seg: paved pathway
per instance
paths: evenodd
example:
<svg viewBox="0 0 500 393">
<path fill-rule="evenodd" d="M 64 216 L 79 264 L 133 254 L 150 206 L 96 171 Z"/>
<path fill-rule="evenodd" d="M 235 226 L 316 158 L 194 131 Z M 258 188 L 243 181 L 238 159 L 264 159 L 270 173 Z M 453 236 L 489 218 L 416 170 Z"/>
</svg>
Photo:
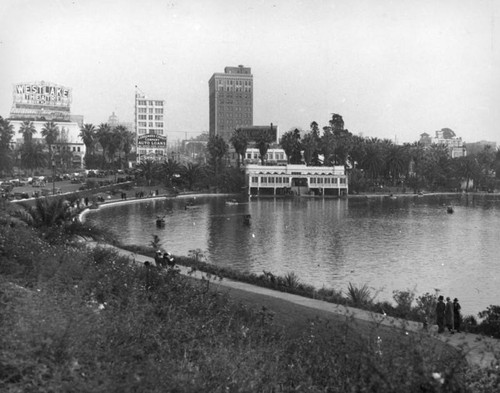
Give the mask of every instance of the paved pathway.
<svg viewBox="0 0 500 393">
<path fill-rule="evenodd" d="M 351 318 L 375 323 L 386 326 L 404 329 L 408 331 L 425 333 L 421 323 L 403 320 L 355 308 L 345 306 L 274 290 L 224 278 L 217 284 L 229 289 L 233 288 L 249 292 L 277 298 L 299 305 Z M 500 340 L 469 333 L 437 334 L 437 326 L 431 326 L 427 333 L 462 351 L 470 365 L 485 368 L 490 366 L 495 367 L 500 364 Z M 147 261 L 154 265 L 154 259 L 146 256 L 133 253 L 119 248 L 113 247 L 119 254 L 132 258 L 137 263 L 143 263 Z M 179 266 L 181 274 L 200 279 L 205 276 L 203 272 L 197 271 L 189 274 L 189 267 Z M 104 244 L 99 245 L 112 247 Z"/>
</svg>

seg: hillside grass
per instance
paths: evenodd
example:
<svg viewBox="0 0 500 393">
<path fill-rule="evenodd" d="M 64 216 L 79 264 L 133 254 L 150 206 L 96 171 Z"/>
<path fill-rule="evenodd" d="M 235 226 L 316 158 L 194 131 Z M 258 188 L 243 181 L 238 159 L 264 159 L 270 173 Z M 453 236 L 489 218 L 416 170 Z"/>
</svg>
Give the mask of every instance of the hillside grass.
<svg viewBox="0 0 500 393">
<path fill-rule="evenodd" d="M 163 270 L 137 265 L 107 248 L 90 249 L 79 243 L 52 245 L 43 240 L 35 230 L 19 226 L 3 226 L 0 233 L 0 390 L 7 392 L 326 392 L 450 392 L 487 391 L 493 383 L 491 378 L 478 390 L 470 385 L 484 376 L 468 369 L 462 356 L 444 344 L 425 335 L 410 334 L 400 327 L 389 328 L 350 319 L 341 319 L 277 299 L 233 290 L 229 294 L 218 286 L 216 281 L 199 281 L 180 275 L 175 269 Z"/>
</svg>

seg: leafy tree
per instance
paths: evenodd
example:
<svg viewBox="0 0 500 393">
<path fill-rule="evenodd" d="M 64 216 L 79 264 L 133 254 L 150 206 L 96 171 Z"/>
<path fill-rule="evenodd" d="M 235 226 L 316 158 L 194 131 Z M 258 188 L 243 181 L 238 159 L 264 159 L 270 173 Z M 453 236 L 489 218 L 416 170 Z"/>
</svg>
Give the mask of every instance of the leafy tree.
<svg viewBox="0 0 500 393">
<path fill-rule="evenodd" d="M 0 173 L 10 172 L 12 169 L 14 160 L 13 153 L 11 147 L 12 139 L 14 135 L 13 127 L 7 119 L 3 119 L 0 115 Z"/>
<path fill-rule="evenodd" d="M 259 157 L 261 161 L 261 165 L 264 165 L 265 158 L 268 150 L 272 141 L 272 139 L 271 135 L 267 132 L 264 132 L 260 134 L 261 135 L 257 138 L 256 145 L 257 149 L 258 147 L 259 153 Z"/>
<path fill-rule="evenodd" d="M 467 156 L 463 157 L 458 157 L 456 161 L 456 170 L 460 178 L 465 180 L 466 184 L 464 189 L 468 192 L 470 184 L 472 178 L 473 179 L 478 171 L 478 167 L 477 162 L 475 158 L 471 156 Z"/>
<path fill-rule="evenodd" d="M 321 138 L 321 152 L 324 157 L 323 161 L 323 165 L 328 166 L 333 165 L 333 153 L 335 149 L 335 138 L 333 133 L 330 127 L 323 127 L 323 135 Z"/>
<path fill-rule="evenodd" d="M 301 153 L 302 146 L 300 140 L 300 132 L 297 128 L 289 131 L 282 135 L 279 142 L 280 145 L 284 150 L 287 157 L 287 162 L 293 164 L 300 164 L 302 160 Z"/>
<path fill-rule="evenodd" d="M 57 125 L 52 121 L 50 121 L 45 123 L 42 129 L 41 133 L 42 137 L 44 137 L 48 147 L 49 152 L 51 157 L 53 157 L 53 147 L 56 142 L 59 135 L 59 129 Z"/>
<path fill-rule="evenodd" d="M 248 145 L 248 139 L 244 132 L 240 129 L 234 131 L 232 136 L 231 137 L 230 142 L 233 146 L 237 154 L 237 164 L 238 168 L 240 167 L 240 163 L 241 163 L 240 159 L 243 160 L 245 156 Z"/>
</svg>

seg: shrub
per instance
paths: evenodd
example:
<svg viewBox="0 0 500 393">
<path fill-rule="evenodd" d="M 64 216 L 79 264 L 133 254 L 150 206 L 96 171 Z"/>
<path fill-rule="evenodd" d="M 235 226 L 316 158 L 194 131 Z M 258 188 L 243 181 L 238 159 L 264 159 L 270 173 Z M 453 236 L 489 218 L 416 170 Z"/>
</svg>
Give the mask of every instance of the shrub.
<svg viewBox="0 0 500 393">
<path fill-rule="evenodd" d="M 361 288 L 356 287 L 350 282 L 347 289 L 347 299 L 350 304 L 355 307 L 361 307 L 366 306 L 372 304 L 373 300 L 369 287 L 365 283 Z"/>
</svg>

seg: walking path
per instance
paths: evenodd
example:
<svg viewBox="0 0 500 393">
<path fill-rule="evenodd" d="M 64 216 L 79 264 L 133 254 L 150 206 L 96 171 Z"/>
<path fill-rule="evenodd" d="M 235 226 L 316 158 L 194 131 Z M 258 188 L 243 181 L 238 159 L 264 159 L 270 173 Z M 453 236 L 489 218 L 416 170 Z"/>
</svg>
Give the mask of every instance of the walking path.
<svg viewBox="0 0 500 393">
<path fill-rule="evenodd" d="M 484 368 L 500 366 L 500 340 L 469 333 L 437 334 L 437 326 L 433 325 L 425 332 L 421 323 L 399 319 L 359 309 L 295 295 L 224 278 L 217 284 L 229 289 L 233 288 L 249 292 L 281 299 L 295 304 L 330 313 L 356 319 L 413 332 L 418 332 L 431 335 L 460 350 L 465 356 L 469 365 Z M 135 263 L 143 263 L 148 262 L 153 265 L 155 259 L 105 244 L 98 244 L 102 246 L 111 247 L 121 255 L 132 258 Z M 191 273 L 189 268 L 177 265 L 181 274 L 199 279 L 205 278 L 205 273 L 198 271 Z"/>
</svg>

